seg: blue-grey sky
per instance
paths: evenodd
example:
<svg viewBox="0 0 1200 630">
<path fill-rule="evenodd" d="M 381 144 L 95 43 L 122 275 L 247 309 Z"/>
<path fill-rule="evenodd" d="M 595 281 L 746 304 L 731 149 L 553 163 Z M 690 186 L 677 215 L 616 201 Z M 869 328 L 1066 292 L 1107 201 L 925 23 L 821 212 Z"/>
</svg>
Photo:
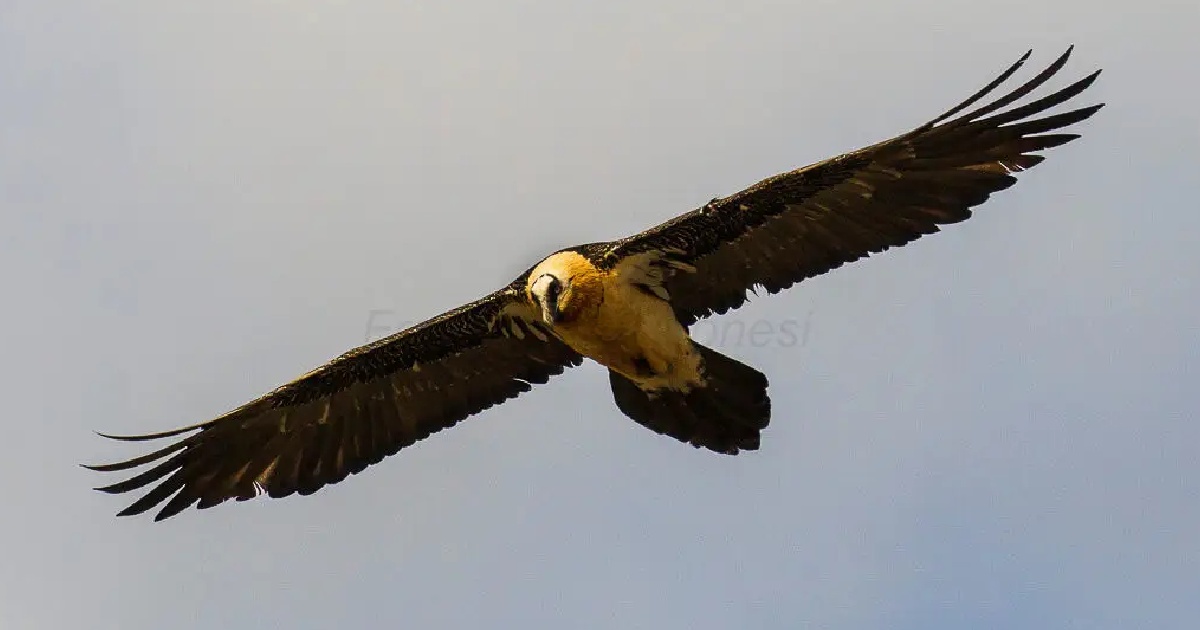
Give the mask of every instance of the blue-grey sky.
<svg viewBox="0 0 1200 630">
<path fill-rule="evenodd" d="M 0 269 L 4 290 L 0 376 L 7 405 L 0 451 L 2 629 L 505 628 L 705 629 L 1192 628 L 1200 614 L 1200 393 L 1200 214 L 1196 207 L 1200 8 L 1191 0 L 1146 0 L 1135 5 L 1017 0 L 1005 3 L 697 0 L 457 2 L 218 0 L 203 3 L 6 1 L 0 5 Z M 630 234 L 773 174 L 893 135 L 928 119 L 972 92 L 1031 46 L 1038 66 L 1076 43 L 1067 81 L 1102 66 L 1106 73 L 1079 103 L 1109 102 L 1082 133 L 962 225 L 752 303 L 696 333 L 769 375 L 775 414 L 760 451 L 731 458 L 695 450 L 636 426 L 614 408 L 603 370 L 590 363 L 309 497 L 226 505 L 159 523 L 113 516 L 126 502 L 89 489 L 112 479 L 75 466 L 141 453 L 91 432 L 145 433 L 209 419 L 363 342 L 369 330 L 424 319 L 491 291 L 554 248 Z"/>
</svg>

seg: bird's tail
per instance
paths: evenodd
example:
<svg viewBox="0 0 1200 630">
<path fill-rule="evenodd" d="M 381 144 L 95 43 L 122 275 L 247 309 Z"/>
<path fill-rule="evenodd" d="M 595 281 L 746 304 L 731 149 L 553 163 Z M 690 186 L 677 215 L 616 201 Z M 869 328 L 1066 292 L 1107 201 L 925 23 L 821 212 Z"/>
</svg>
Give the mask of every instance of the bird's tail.
<svg viewBox="0 0 1200 630">
<path fill-rule="evenodd" d="M 770 400 L 767 392 L 768 380 L 760 371 L 697 343 L 695 347 L 701 355 L 706 384 L 684 392 L 662 389 L 647 392 L 622 375 L 610 370 L 610 383 L 617 406 L 626 416 L 656 432 L 696 446 L 727 454 L 735 454 L 743 450 L 758 450 L 760 440 L 760 432 L 768 426 L 770 418 Z"/>
</svg>

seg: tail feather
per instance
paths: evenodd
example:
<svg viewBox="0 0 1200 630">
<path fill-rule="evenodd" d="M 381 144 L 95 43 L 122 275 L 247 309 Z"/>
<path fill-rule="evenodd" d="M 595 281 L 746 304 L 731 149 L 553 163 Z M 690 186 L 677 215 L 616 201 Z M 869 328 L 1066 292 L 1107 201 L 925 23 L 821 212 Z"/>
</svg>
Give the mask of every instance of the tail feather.
<svg viewBox="0 0 1200 630">
<path fill-rule="evenodd" d="M 699 448 L 703 447 L 721 453 L 734 455 L 741 451 L 759 449 L 760 432 L 768 426 L 770 418 L 770 401 L 767 391 L 768 381 L 764 374 L 753 368 L 699 344 L 694 344 L 701 355 L 706 384 L 685 392 L 662 389 L 647 392 L 622 375 L 610 370 L 610 383 L 617 406 L 626 416 L 660 434 L 670 436 Z"/>
</svg>

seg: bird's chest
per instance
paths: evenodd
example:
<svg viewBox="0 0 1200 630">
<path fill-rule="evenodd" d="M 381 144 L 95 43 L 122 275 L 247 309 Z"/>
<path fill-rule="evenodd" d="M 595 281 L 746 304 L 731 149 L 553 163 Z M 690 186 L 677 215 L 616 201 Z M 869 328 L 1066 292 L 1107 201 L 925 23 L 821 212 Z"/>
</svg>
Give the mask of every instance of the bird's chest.
<svg viewBox="0 0 1200 630">
<path fill-rule="evenodd" d="M 667 302 L 643 292 L 617 279 L 604 283 L 601 297 L 577 312 L 570 320 L 559 323 L 555 329 L 564 342 L 580 353 L 632 379 L 641 380 L 677 373 L 681 367 L 688 368 L 692 365 L 687 359 L 692 353 L 690 340 Z"/>
<path fill-rule="evenodd" d="M 605 364 L 617 361 L 622 357 L 637 353 L 645 336 L 646 316 L 630 305 L 609 301 L 580 310 L 574 318 L 559 323 L 554 329 L 566 343 L 579 352 Z"/>
</svg>

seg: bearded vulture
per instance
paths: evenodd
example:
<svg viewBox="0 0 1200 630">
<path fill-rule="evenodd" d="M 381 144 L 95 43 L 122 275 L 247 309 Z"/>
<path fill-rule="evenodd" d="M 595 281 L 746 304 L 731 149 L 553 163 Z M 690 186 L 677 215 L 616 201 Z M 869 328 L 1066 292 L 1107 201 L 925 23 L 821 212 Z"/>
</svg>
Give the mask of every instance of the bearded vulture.
<svg viewBox="0 0 1200 630">
<path fill-rule="evenodd" d="M 263 396 L 210 421 L 151 435 L 103 437 L 127 441 L 178 438 L 164 447 L 120 463 L 85 467 L 106 473 L 150 465 L 134 477 L 97 489 L 113 494 L 149 488 L 119 515 L 140 514 L 165 502 L 154 519 L 166 519 L 191 506 L 208 508 L 230 500 L 312 494 L 472 415 L 521 394 L 589 358 L 607 368 L 616 408 L 638 424 L 679 441 L 728 455 L 756 449 L 771 416 L 766 377 L 757 370 L 690 339 L 688 329 L 696 320 L 739 307 L 757 287 L 775 293 L 852 261 L 904 244 L 970 217 L 971 209 L 1017 181 L 1013 174 L 1041 163 L 1040 152 L 1080 137 L 1058 131 L 1092 116 L 1104 103 L 1034 118 L 1086 90 L 1099 74 L 1099 70 L 1057 91 L 1002 112 L 1053 77 L 1067 62 L 1073 46 L 1035 77 L 991 102 L 962 114 L 1011 77 L 1030 56 L 1030 51 L 974 95 L 933 120 L 891 139 L 772 177 L 628 238 L 567 248 L 550 255 L 494 293 L 345 354 Z"/>
</svg>

